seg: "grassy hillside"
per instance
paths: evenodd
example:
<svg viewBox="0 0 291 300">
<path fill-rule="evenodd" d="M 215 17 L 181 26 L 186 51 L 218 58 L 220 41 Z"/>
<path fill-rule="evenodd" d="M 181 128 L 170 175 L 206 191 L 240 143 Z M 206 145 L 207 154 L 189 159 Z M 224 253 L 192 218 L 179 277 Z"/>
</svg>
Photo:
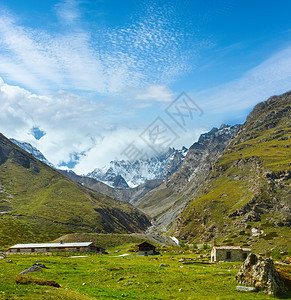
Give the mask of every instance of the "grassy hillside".
<svg viewBox="0 0 291 300">
<path fill-rule="evenodd" d="M 262 103 L 258 104 L 251 113 L 233 141 L 226 150 L 216 162 L 214 167 L 203 186 L 198 189 L 192 194 L 191 201 L 187 208 L 179 217 L 171 232 L 188 241 L 211 241 L 214 237 L 221 244 L 238 244 L 251 247 L 255 250 L 268 254 L 275 249 L 282 252 L 287 251 L 290 246 L 291 227 L 291 191 L 290 187 L 291 179 L 291 125 L 291 92 L 279 96 L 275 96 Z M 256 227 L 263 232 L 258 236 L 251 236 L 251 229 Z"/>
<path fill-rule="evenodd" d="M 76 232 L 107 232 L 124 233 L 141 231 L 149 225 L 147 217 L 127 203 L 113 200 L 105 196 L 87 189 L 37 160 L 30 155 L 13 144 L 1 134 L 0 137 L 0 245 L 9 245 L 18 242 L 36 242 L 54 239 L 64 234 Z"/>
</svg>

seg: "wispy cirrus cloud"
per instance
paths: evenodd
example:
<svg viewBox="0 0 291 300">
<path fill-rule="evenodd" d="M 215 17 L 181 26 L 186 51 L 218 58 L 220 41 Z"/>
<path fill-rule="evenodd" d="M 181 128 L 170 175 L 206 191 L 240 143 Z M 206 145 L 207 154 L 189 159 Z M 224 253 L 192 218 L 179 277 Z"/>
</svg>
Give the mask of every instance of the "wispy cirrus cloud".
<svg viewBox="0 0 291 300">
<path fill-rule="evenodd" d="M 226 115 L 229 113 L 242 111 L 250 109 L 259 102 L 264 100 L 273 95 L 283 93 L 291 89 L 291 46 L 287 46 L 287 47 L 278 51 L 262 62 L 255 67 L 249 70 L 239 78 L 213 88 L 204 90 L 199 93 L 197 93 L 192 97 L 195 99 L 205 107 L 208 113 L 217 114 L 217 113 Z"/>
<path fill-rule="evenodd" d="M 0 13 L 0 75 L 10 82 L 16 83 L 38 93 L 47 94 L 61 89 L 103 94 L 103 95 L 123 93 L 128 86 L 136 88 L 143 88 L 148 85 L 165 85 L 189 70 L 188 60 L 205 45 L 204 41 L 191 44 L 191 55 L 189 49 L 185 49 L 185 37 L 182 29 L 175 25 L 179 21 L 174 14 L 170 15 L 168 11 L 148 5 L 140 15 L 130 19 L 126 26 L 105 27 L 95 24 L 91 29 L 82 25 L 82 16 L 76 0 L 65 0 L 55 5 L 54 10 L 59 19 L 60 25 L 57 32 L 47 32 L 43 30 L 23 26 L 20 21 L 4 12 Z M 70 30 L 66 30 L 66 25 L 71 25 Z"/>
<path fill-rule="evenodd" d="M 55 11 L 57 15 L 59 18 L 60 22 L 66 25 L 71 25 L 81 18 L 81 15 L 78 8 L 78 2 L 75 0 L 65 0 L 55 5 Z"/>
</svg>

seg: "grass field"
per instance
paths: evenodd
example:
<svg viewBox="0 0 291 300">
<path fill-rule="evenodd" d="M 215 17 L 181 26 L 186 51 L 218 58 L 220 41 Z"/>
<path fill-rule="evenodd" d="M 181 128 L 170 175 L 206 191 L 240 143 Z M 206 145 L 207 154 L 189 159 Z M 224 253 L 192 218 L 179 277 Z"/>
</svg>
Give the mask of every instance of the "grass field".
<svg viewBox="0 0 291 300">
<path fill-rule="evenodd" d="M 253 293 L 236 292 L 236 284 L 234 277 L 241 263 L 230 263 L 206 264 L 208 257 L 205 251 L 201 260 L 197 249 L 195 253 L 189 250 L 174 249 L 161 251 L 161 255 L 153 256 L 133 256 L 137 254 L 126 251 L 133 248 L 134 244 L 126 244 L 117 248 L 111 249 L 111 253 L 107 255 L 96 255 L 85 257 L 73 257 L 38 255 L 10 255 L 7 259 L 0 259 L 0 299 L 136 299 L 270 299 L 274 298 L 261 292 Z M 40 279 L 53 280 L 60 284 L 60 288 L 35 284 L 17 284 L 15 280 L 19 278 L 19 273 L 38 261 L 45 264 L 48 269 L 24 275 L 24 280 L 30 279 L 37 283 Z M 193 264 L 184 264 L 178 261 L 183 257 L 188 258 L 186 262 L 190 262 Z M 118 256 L 128 252 L 131 256 Z M 7 263 L 8 258 L 13 263 Z M 289 299 L 286 294 L 284 299 Z M 290 269 L 284 271 L 290 273 Z"/>
</svg>

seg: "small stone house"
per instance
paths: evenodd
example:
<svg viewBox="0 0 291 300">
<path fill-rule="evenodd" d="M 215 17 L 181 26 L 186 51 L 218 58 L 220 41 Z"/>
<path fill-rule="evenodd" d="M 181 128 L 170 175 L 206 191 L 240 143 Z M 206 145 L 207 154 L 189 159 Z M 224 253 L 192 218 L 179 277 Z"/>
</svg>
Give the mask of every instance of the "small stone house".
<svg viewBox="0 0 291 300">
<path fill-rule="evenodd" d="M 153 245 L 147 242 L 144 242 L 138 245 L 139 251 L 139 255 L 152 255 L 157 253 L 155 249 L 157 248 Z"/>
<path fill-rule="evenodd" d="M 245 248 L 238 246 L 218 246 L 214 245 L 211 252 L 211 262 L 224 261 L 244 261 L 247 257 L 250 252 L 251 254 L 251 249 L 249 248 Z"/>
<path fill-rule="evenodd" d="M 96 247 L 93 243 L 94 242 L 84 242 L 66 243 L 60 242 L 62 243 L 45 243 L 23 244 L 17 244 L 13 246 L 6 250 L 6 253 L 16 253 L 14 254 L 20 253 L 18 254 L 25 253 L 36 253 L 59 252 L 86 252 L 105 253 L 104 249 L 100 247 Z"/>
</svg>

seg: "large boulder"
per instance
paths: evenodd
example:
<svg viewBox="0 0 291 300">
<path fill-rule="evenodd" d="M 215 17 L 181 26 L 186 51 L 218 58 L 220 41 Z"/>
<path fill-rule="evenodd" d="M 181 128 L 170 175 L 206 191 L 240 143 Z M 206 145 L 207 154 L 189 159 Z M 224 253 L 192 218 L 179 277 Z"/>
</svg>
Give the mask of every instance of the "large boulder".
<svg viewBox="0 0 291 300">
<path fill-rule="evenodd" d="M 236 275 L 236 279 L 239 284 L 247 286 L 253 286 L 258 290 L 263 291 L 271 295 L 276 295 L 284 292 L 284 284 L 280 278 L 280 277 L 274 266 L 273 259 L 269 258 L 265 259 L 262 257 L 253 253 L 250 253 L 241 267 L 239 271 Z"/>
</svg>

